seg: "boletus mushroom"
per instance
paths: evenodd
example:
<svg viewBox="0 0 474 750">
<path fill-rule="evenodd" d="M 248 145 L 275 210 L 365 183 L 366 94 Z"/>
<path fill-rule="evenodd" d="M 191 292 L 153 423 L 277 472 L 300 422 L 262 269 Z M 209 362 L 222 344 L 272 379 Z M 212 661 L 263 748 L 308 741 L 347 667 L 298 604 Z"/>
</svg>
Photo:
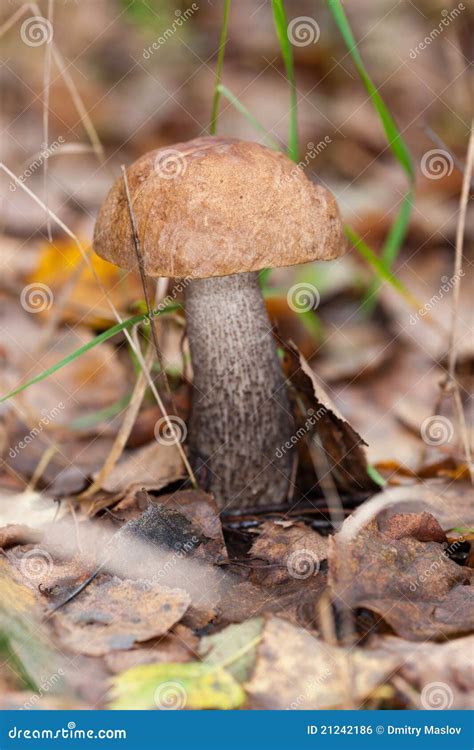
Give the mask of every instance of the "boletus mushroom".
<svg viewBox="0 0 474 750">
<path fill-rule="evenodd" d="M 145 154 L 127 169 L 127 177 L 146 275 L 184 279 L 186 320 L 193 370 L 193 399 L 188 435 L 190 461 L 198 477 L 223 509 L 283 503 L 287 497 L 293 457 L 291 452 L 278 450 L 292 437 L 295 427 L 272 330 L 260 290 L 257 271 L 264 269 L 337 258 L 344 250 L 343 230 L 335 199 L 328 190 L 309 181 L 302 170 L 284 155 L 256 143 L 216 137 L 204 137 Z M 137 262 L 123 177 L 117 179 L 98 214 L 93 245 L 99 256 L 125 269 L 136 270 Z"/>
</svg>

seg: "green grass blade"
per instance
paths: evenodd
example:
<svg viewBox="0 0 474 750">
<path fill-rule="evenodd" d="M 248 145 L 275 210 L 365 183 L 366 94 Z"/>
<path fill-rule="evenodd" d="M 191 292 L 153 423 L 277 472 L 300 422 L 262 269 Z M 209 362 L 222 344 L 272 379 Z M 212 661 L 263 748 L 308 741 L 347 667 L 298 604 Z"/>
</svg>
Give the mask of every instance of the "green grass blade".
<svg viewBox="0 0 474 750">
<path fill-rule="evenodd" d="M 212 106 L 211 119 L 209 130 L 211 135 L 215 135 L 217 130 L 218 113 L 221 91 L 219 87 L 221 83 L 225 51 L 225 47 L 227 42 L 228 31 L 231 0 L 225 0 L 224 7 L 224 13 L 220 36 L 219 47 L 216 66 L 216 71 L 215 86 Z"/>
<path fill-rule="evenodd" d="M 421 305 L 403 284 L 391 271 L 389 267 L 384 260 L 375 254 L 374 252 L 355 231 L 350 227 L 346 225 L 345 230 L 346 235 L 360 254 L 373 268 L 379 280 L 387 281 L 408 303 L 412 307 L 416 309 L 420 309 Z"/>
<path fill-rule="evenodd" d="M 360 55 L 346 15 L 340 0 L 328 0 L 328 5 L 330 10 L 348 49 L 358 73 L 366 89 L 379 116 L 385 132 L 389 146 L 408 176 L 413 183 L 415 175 L 410 153 L 389 111 L 367 71 Z"/>
<path fill-rule="evenodd" d="M 0 403 L 4 402 L 35 384 L 40 382 L 77 359 L 85 353 L 101 343 L 106 341 L 122 331 L 130 327 L 143 321 L 148 318 L 148 313 L 136 315 L 108 329 L 94 338 L 93 340 L 82 346 L 61 360 L 20 386 L 19 386 L 0 398 Z M 170 304 L 160 310 L 154 311 L 154 316 L 158 317 L 162 315 L 174 312 L 182 307 L 178 304 Z"/>
<path fill-rule="evenodd" d="M 270 148 L 280 151 L 280 147 L 276 140 L 271 136 L 268 133 L 264 127 L 237 98 L 227 87 L 220 83 L 217 88 L 222 95 L 230 102 L 239 113 L 245 117 L 262 136 Z"/>
<path fill-rule="evenodd" d="M 294 66 L 293 51 L 288 36 L 288 22 L 286 16 L 283 0 L 272 0 L 273 16 L 288 81 L 290 89 L 290 115 L 289 126 L 288 155 L 294 162 L 298 162 L 299 149 L 298 144 L 297 101 L 297 96 Z"/>
<path fill-rule="evenodd" d="M 88 429 L 100 423 L 111 419 L 120 413 L 123 409 L 127 407 L 131 399 L 131 393 L 114 402 L 114 403 L 109 406 L 95 412 L 81 416 L 73 420 L 70 424 L 70 428 L 73 430 L 83 430 Z"/>
<path fill-rule="evenodd" d="M 384 262 L 382 268 L 390 268 L 396 259 L 407 233 L 412 210 L 413 196 L 412 188 L 414 184 L 415 174 L 410 152 L 397 127 L 394 120 L 367 71 L 360 54 L 346 15 L 340 0 L 328 0 L 328 6 L 343 38 L 351 56 L 357 71 L 371 99 L 373 106 L 378 114 L 388 142 L 389 147 L 402 168 L 405 172 L 409 181 L 410 189 L 404 197 L 401 207 L 383 245 L 381 256 Z M 378 285 L 376 280 L 368 291 L 363 304 L 367 312 L 371 311 L 376 304 Z M 371 249 L 364 243 L 365 253 L 368 260 L 367 251 Z M 370 250 L 373 266 L 374 253 Z M 391 284 L 395 277 L 391 275 Z M 362 245 L 357 248 L 361 251 Z"/>
</svg>

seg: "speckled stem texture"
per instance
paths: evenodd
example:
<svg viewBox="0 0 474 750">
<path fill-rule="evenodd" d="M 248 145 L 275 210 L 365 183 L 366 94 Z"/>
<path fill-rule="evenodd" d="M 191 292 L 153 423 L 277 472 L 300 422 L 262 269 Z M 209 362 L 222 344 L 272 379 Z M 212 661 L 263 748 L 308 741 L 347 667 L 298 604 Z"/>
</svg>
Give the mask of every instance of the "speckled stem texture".
<svg viewBox="0 0 474 750">
<path fill-rule="evenodd" d="M 281 449 L 294 431 L 288 396 L 269 321 L 255 272 L 235 275 L 190 281 L 186 287 L 186 317 L 194 377 L 193 400 L 189 429 L 190 460 L 202 486 L 213 493 L 221 509 L 232 509 L 282 503 L 286 500 L 293 455 Z"/>
</svg>

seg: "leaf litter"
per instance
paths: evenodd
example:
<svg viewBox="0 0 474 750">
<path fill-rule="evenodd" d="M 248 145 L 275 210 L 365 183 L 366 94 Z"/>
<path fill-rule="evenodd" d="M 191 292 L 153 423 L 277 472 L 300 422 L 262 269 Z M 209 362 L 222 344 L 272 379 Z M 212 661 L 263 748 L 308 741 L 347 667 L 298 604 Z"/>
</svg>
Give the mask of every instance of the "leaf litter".
<svg viewBox="0 0 474 750">
<path fill-rule="evenodd" d="M 137 380 L 137 361 L 118 336 L 90 349 L 83 357 L 3 405 L 0 540 L 6 554 L 0 561 L 0 636 L 9 642 L 8 660 L 19 657 L 33 685 L 0 667 L 0 685 L 8 690 L 1 705 L 42 707 L 220 708 L 420 707 L 424 686 L 433 679 L 449 684 L 455 708 L 467 707 L 473 696 L 468 660 L 472 622 L 472 492 L 451 400 L 439 401 L 439 382 L 445 375 L 452 296 L 441 288 L 451 276 L 457 218 L 452 200 L 462 181 L 456 170 L 444 180 L 420 179 L 418 203 L 392 273 L 425 306 L 415 312 L 388 283 L 381 286 L 374 316 L 365 318 L 358 307 L 373 274 L 353 252 L 331 269 L 300 269 L 274 274 L 275 282 L 310 281 L 321 291 L 321 307 L 305 316 L 289 312 L 284 293 L 267 303 L 273 320 L 286 337 L 296 341 L 304 356 L 288 344 L 285 361 L 298 423 L 297 491 L 291 510 L 220 518 L 212 498 L 188 487 L 179 452 L 154 440 L 154 425 L 164 414 L 152 401 L 148 380 L 142 405 L 112 470 L 99 474 L 115 445 L 127 400 Z M 7 197 L 2 245 L 2 361 L 2 393 L 59 360 L 115 320 L 107 296 L 121 314 L 131 314 L 141 290 L 134 276 L 121 283 L 115 270 L 95 263 L 102 289 L 89 268 L 79 274 L 80 256 L 70 237 L 90 235 L 87 211 L 94 213 L 110 181 L 100 169 L 88 183 L 86 160 L 74 169 L 62 167 L 63 179 L 50 181 L 48 204 L 75 232 L 66 240 L 53 224 L 53 242 L 46 246 L 28 236 L 46 224 L 44 208 L 22 189 Z M 406 190 L 393 169 L 378 159 L 362 183 L 355 178 L 385 145 L 374 114 L 350 83 L 343 94 L 321 103 L 331 120 L 345 122 L 346 137 L 318 155 L 317 174 L 336 171 L 347 181 L 345 211 L 356 231 L 379 249 L 391 228 L 391 190 Z M 347 521 L 334 533 L 329 499 L 316 483 L 311 455 L 316 443 L 324 452 L 347 517 L 380 487 L 373 465 L 387 482 L 384 497 L 394 510 L 368 517 L 355 536 L 343 539 Z M 121 86 L 101 98 L 102 80 L 90 81 L 101 132 L 126 140 L 137 126 L 126 127 L 151 100 L 149 87 L 137 78 L 129 81 L 139 106 L 132 116 Z M 77 113 L 98 155 L 102 148 L 83 102 L 55 45 L 54 61 L 67 79 L 52 83 L 51 131 L 60 106 L 60 123 L 77 124 Z M 182 419 L 189 412 L 189 358 L 179 324 L 169 321 L 160 333 L 163 353 L 173 365 L 172 387 L 182 398 Z M 140 153 L 183 128 L 181 99 L 166 104 L 131 140 Z M 471 281 L 462 278 L 457 372 L 465 403 L 472 386 L 472 345 L 466 329 Z M 27 283 L 49 285 L 61 308 L 32 316 L 12 302 Z M 244 54 L 278 50 L 265 22 L 251 38 L 238 7 L 233 45 Z M 258 104 L 270 88 L 278 122 L 288 92 L 281 77 L 270 70 L 256 80 L 250 105 Z M 67 406 L 13 459 L 7 452 L 37 428 L 43 410 L 67 399 Z M 422 426 L 436 412 L 453 433 L 445 443 L 423 441 Z M 303 100 L 299 125 L 303 143 L 325 136 Z M 294 50 L 310 77 L 322 72 L 318 45 Z M 239 137 L 255 138 L 246 120 L 224 110 L 221 122 Z M 52 670 L 63 671 L 58 690 L 39 696 L 38 687 Z M 231 59 L 226 73 L 231 90 L 240 90 L 241 72 Z M 195 108 L 207 97 L 197 76 L 188 89 Z M 34 361 L 44 322 L 52 346 Z M 68 603 L 51 612 L 102 566 L 92 581 Z M 27 142 L 28 122 L 18 117 L 19 142 Z M 397 99 L 400 79 L 384 87 L 386 97 Z M 421 156 L 427 145 L 422 133 L 411 137 Z M 419 58 L 426 81 L 434 78 L 426 57 Z M 39 174 L 28 182 L 33 194 L 42 194 Z M 389 44 L 381 64 L 390 70 L 394 59 Z M 116 47 L 116 37 L 105 31 L 104 49 Z M 67 669 L 58 654 L 75 658 L 75 670 Z M 60 176 L 59 158 L 48 165 L 49 175 Z M 115 75 L 116 56 L 108 55 L 107 75 Z M 415 14 L 412 27 L 422 39 L 424 26 Z M 410 117 L 416 114 L 414 97 L 404 98 Z M 94 479 L 100 479 L 90 498 L 83 495 Z M 35 77 L 35 64 L 27 57 L 24 68 Z M 358 22 L 373 18 L 367 6 Z M 459 152 L 464 144 L 449 132 Z M 414 94 L 406 68 L 406 90 Z M 348 611 L 356 632 L 346 627 Z M 281 142 L 287 134 L 275 125 Z"/>
</svg>

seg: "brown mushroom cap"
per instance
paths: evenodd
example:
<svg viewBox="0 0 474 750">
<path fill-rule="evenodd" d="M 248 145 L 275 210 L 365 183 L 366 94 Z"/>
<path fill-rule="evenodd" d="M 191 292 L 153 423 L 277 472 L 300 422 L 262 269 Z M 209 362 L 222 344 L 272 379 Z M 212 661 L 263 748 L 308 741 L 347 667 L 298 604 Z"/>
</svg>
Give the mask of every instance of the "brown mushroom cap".
<svg viewBox="0 0 474 750">
<path fill-rule="evenodd" d="M 284 155 L 256 143 L 216 137 L 205 137 L 147 153 L 128 168 L 127 175 L 146 273 L 151 276 L 205 278 L 291 265 L 317 260 L 330 260 L 343 254 L 345 247 L 342 224 L 334 197 L 328 190 L 309 181 L 302 170 Z M 123 177 L 119 177 L 111 189 L 99 212 L 94 235 L 94 249 L 103 259 L 133 271 L 137 266 Z"/>
</svg>

